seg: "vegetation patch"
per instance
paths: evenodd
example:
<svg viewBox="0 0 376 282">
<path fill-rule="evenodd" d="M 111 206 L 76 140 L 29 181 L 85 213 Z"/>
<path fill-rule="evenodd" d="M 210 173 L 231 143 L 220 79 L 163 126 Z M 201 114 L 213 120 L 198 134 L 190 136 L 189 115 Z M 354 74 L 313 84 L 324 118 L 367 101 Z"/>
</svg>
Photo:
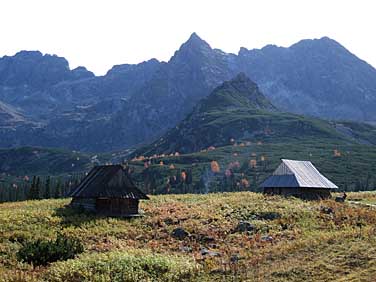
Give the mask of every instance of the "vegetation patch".
<svg viewBox="0 0 376 282">
<path fill-rule="evenodd" d="M 64 236 L 65 235 L 58 234 L 56 240 L 43 240 L 39 239 L 35 241 L 31 242 L 26 242 L 21 249 L 17 252 L 17 256 L 18 260 L 39 266 L 40 265 L 44 265 L 61 260 L 66 260 L 74 258 L 78 254 L 82 253 L 84 250 L 82 243 L 77 239 Z"/>
<path fill-rule="evenodd" d="M 143 281 L 191 281 L 198 275 L 200 268 L 193 260 L 177 256 L 157 254 L 153 254 L 143 251 L 130 250 L 123 252 L 112 252 L 97 254 L 84 255 L 77 259 L 54 263 L 44 276 L 45 281 L 52 282 L 63 282 L 67 281 L 76 282 L 94 281 L 122 282 L 126 281 L 130 282 Z"/>
</svg>

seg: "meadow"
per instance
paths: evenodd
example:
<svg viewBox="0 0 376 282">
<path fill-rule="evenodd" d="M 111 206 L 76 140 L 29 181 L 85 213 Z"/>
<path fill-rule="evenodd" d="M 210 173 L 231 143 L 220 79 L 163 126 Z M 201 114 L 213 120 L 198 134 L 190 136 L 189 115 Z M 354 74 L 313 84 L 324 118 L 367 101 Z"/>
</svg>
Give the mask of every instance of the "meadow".
<svg viewBox="0 0 376 282">
<path fill-rule="evenodd" d="M 140 281 L 372 281 L 376 275 L 376 209 L 365 204 L 376 200 L 376 192 L 348 193 L 349 202 L 342 204 L 331 200 L 308 202 L 293 198 L 285 198 L 250 192 L 199 194 L 151 196 L 151 200 L 140 203 L 144 216 L 130 219 L 100 217 L 76 211 L 66 206 L 71 199 L 40 200 L 0 204 L 0 281 Z M 74 259 L 52 263 L 47 266 L 34 266 L 18 260 L 16 254 L 25 242 L 41 239 L 54 239 L 58 233 L 77 238 L 83 242 L 85 251 Z"/>
</svg>

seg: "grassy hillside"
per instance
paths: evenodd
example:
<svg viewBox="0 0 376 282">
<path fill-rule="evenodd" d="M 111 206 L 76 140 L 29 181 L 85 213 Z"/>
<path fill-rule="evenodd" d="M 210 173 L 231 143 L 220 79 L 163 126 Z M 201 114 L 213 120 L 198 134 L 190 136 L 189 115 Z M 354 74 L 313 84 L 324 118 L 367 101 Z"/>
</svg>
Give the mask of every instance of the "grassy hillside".
<svg viewBox="0 0 376 282">
<path fill-rule="evenodd" d="M 85 171 L 88 171 L 93 165 L 99 161 L 97 157 L 92 156 L 78 152 L 60 149 L 33 147 L 19 147 L 21 148 L 0 149 L 0 202 L 7 201 L 16 201 L 28 199 L 31 195 L 31 187 L 34 182 L 38 184 L 36 190 L 40 191 L 34 194 L 40 197 L 59 197 L 71 189 L 70 186 L 80 179 Z"/>
<path fill-rule="evenodd" d="M 180 193 L 186 191 L 197 193 L 212 191 L 235 191 L 244 190 L 259 191 L 259 184 L 274 171 L 279 164 L 281 158 L 304 160 L 309 160 L 326 176 L 339 186 L 340 190 L 376 190 L 376 146 L 335 143 L 328 143 L 324 138 L 310 141 L 292 141 L 288 143 L 279 143 L 271 144 L 255 142 L 236 142 L 232 145 L 217 148 L 213 147 L 193 154 L 169 155 L 157 155 L 150 159 L 137 158 L 129 163 L 134 170 L 133 177 L 146 192 L 167 193 Z M 184 170 L 189 176 L 189 183 L 179 181 Z M 214 173 L 211 168 L 214 160 L 218 164 Z"/>
<path fill-rule="evenodd" d="M 376 274 L 376 210 L 359 204 L 337 203 L 332 200 L 317 202 L 306 202 L 291 198 L 269 197 L 249 192 L 201 195 L 176 195 L 152 196 L 150 201 L 142 202 L 141 207 L 144 211 L 144 217 L 130 219 L 102 218 L 87 214 L 77 213 L 65 207 L 69 200 L 47 200 L 0 204 L 0 281 L 191 281 L 234 281 L 297 281 L 372 281 Z M 24 242 L 30 240 L 54 238 L 57 232 L 82 239 L 85 247 L 84 253 L 75 259 L 35 268 L 28 264 L 16 261 L 16 253 Z M 349 199 L 368 203 L 376 201 L 376 193 L 349 193 Z M 183 228 L 186 233 L 180 240 L 171 235 L 176 228 Z"/>
<path fill-rule="evenodd" d="M 266 143 L 290 143 L 297 140 L 304 142 L 312 140 L 324 140 L 329 144 L 341 142 L 343 144 L 376 144 L 376 128 L 370 125 L 359 124 L 348 122 L 331 122 L 315 118 L 282 112 L 277 110 L 258 89 L 257 85 L 245 76 L 241 74 L 231 80 L 225 82 L 214 90 L 208 97 L 200 101 L 195 108 L 184 120 L 153 143 L 137 150 L 132 156 L 143 155 L 148 156 L 156 154 L 179 152 L 184 153 L 191 153 L 213 146 L 222 146 L 231 144 L 231 140 L 245 141 L 256 140 Z"/>
<path fill-rule="evenodd" d="M 48 175 L 53 175 L 65 173 L 79 172 L 87 169 L 90 165 L 92 160 L 89 155 L 73 151 L 58 149 L 34 147 L 18 147 L 20 148 L 4 149 L 0 149 L 0 172 L 2 173 L 14 175 L 24 175 L 28 174 L 31 175 L 35 174 Z"/>
</svg>

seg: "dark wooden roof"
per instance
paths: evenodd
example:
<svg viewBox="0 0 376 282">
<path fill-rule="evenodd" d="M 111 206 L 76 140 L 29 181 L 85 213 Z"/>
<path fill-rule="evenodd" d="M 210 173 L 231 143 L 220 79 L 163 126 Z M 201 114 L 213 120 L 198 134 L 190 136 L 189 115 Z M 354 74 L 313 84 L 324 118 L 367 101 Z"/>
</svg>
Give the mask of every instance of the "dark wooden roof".
<svg viewBox="0 0 376 282">
<path fill-rule="evenodd" d="M 148 196 L 138 189 L 124 170 L 121 165 L 107 165 L 103 166 L 95 166 L 81 182 L 70 194 L 71 197 L 88 198 L 117 198 L 140 199 L 149 199 Z"/>
</svg>

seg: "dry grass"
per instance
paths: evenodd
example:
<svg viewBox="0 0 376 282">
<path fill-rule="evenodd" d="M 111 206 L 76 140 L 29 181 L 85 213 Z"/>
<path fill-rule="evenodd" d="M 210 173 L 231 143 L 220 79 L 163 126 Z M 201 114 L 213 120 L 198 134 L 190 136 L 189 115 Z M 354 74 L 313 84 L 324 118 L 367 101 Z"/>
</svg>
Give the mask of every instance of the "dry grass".
<svg viewBox="0 0 376 282">
<path fill-rule="evenodd" d="M 191 259 L 201 266 L 200 281 L 372 281 L 376 274 L 376 209 L 359 205 L 337 203 L 331 200 L 319 202 L 306 202 L 296 199 L 288 199 L 277 197 L 265 197 L 261 194 L 246 192 L 200 195 L 177 195 L 153 196 L 150 201 L 141 203 L 141 207 L 144 211 L 144 217 L 131 219 L 102 218 L 86 214 L 78 214 L 64 207 L 70 200 L 47 200 L 0 204 L 0 277 L 5 281 L 41 281 L 49 267 L 33 269 L 30 265 L 17 262 L 15 254 L 20 247 L 22 241 L 40 238 L 53 238 L 57 231 L 80 238 L 85 244 L 85 256 L 98 253 L 139 249 L 164 255 L 177 255 Z M 246 232 L 233 232 L 241 220 L 250 222 L 254 227 L 254 231 Z M 357 198 L 366 201 L 376 198 L 376 193 L 349 193 L 349 199 Z M 190 235 L 181 241 L 172 237 L 171 232 L 178 227 L 185 229 Z M 206 255 L 201 254 L 204 248 L 212 252 Z"/>
</svg>

